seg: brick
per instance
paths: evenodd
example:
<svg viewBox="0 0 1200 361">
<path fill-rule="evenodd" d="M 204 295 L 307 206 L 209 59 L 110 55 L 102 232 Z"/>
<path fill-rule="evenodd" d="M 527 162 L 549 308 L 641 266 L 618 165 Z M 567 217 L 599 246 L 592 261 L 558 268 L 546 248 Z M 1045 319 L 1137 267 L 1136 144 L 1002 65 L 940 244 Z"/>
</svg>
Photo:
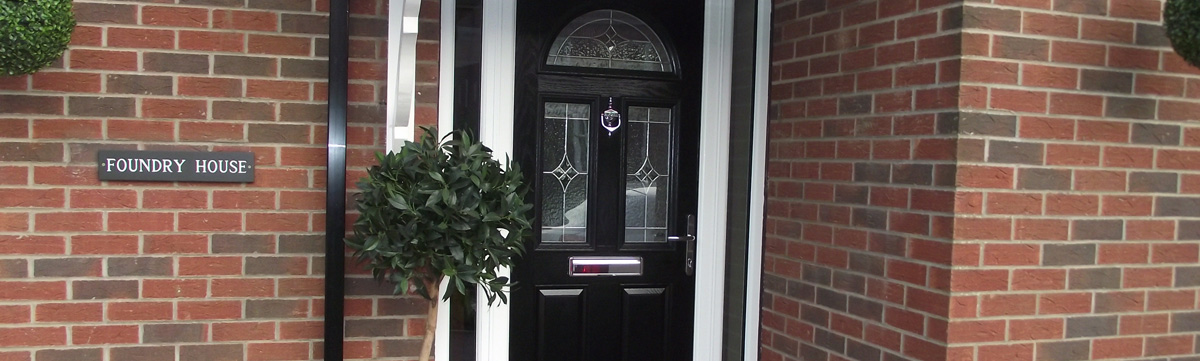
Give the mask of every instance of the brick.
<svg viewBox="0 0 1200 361">
<path fill-rule="evenodd" d="M 1059 215 L 1094 216 L 1099 214 L 1101 198 L 1093 195 L 1059 194 L 1049 194 L 1046 197 L 1045 215 Z"/>
<path fill-rule="evenodd" d="M 1130 173 L 1129 188 L 1131 192 L 1147 192 L 1170 193 L 1177 193 L 1179 188 L 1179 174 L 1175 173 L 1155 172 L 1134 172 Z"/>
<path fill-rule="evenodd" d="M 75 326 L 71 327 L 71 335 L 73 344 L 130 344 L 138 342 L 138 325 L 101 325 L 99 326 Z"/>
<path fill-rule="evenodd" d="M 135 254 L 138 250 L 138 240 L 137 236 L 120 235 L 77 235 L 71 237 L 71 249 L 73 254 Z"/>
<path fill-rule="evenodd" d="M 308 37 L 278 36 L 273 35 L 249 34 L 248 41 L 248 52 L 254 54 L 286 55 L 297 56 L 311 56 L 313 52 L 313 39 Z"/>
<path fill-rule="evenodd" d="M 1129 94 L 1133 93 L 1133 73 L 1117 71 L 1100 70 L 1082 69 L 1080 76 L 1080 89 L 1091 91 L 1121 94 Z"/>
<path fill-rule="evenodd" d="M 279 21 L 277 12 L 259 11 L 229 10 L 215 10 L 213 13 L 213 27 L 220 29 L 230 29 L 273 32 L 278 30 Z"/>
<path fill-rule="evenodd" d="M 241 123 L 211 122 L 180 122 L 180 140 L 203 141 L 245 141 L 245 125 Z"/>
<path fill-rule="evenodd" d="M 1048 244 L 1043 246 L 1043 255 L 1042 266 L 1090 265 L 1096 264 L 1096 244 Z"/>
<path fill-rule="evenodd" d="M 103 275 L 101 259 L 97 258 L 63 258 L 61 259 L 37 259 L 33 261 L 33 273 L 35 277 L 59 278 L 72 277 L 99 277 Z"/>
<path fill-rule="evenodd" d="M 1096 44 L 1059 41 L 1053 42 L 1053 50 L 1051 56 L 1051 61 L 1072 64 L 1092 65 L 1101 66 L 1106 65 L 1106 58 L 1107 50 L 1104 45 Z"/>
<path fill-rule="evenodd" d="M 102 121 L 98 120 L 66 119 L 33 119 L 33 138 L 52 139 L 99 139 L 103 133 Z"/>
<path fill-rule="evenodd" d="M 1144 292 L 1136 291 L 1131 291 L 1127 292 L 1109 292 L 1097 294 L 1095 300 L 1095 313 L 1101 313 L 1128 312 L 1136 312 L 1144 310 L 1146 301 Z"/>
<path fill-rule="evenodd" d="M 104 350 L 99 348 L 89 348 L 87 349 L 74 349 L 52 350 L 36 350 L 35 355 L 36 359 L 40 361 L 85 361 L 103 360 Z"/>
<path fill-rule="evenodd" d="M 240 344 L 210 344 L 208 345 L 184 345 L 179 347 L 179 361 L 199 361 L 222 360 L 245 360 L 244 350 L 245 346 Z"/>
<path fill-rule="evenodd" d="M 1083 360 L 1088 359 L 1091 349 L 1090 341 L 1085 340 L 1078 341 L 1064 341 L 1040 343 L 1036 346 L 1039 361 L 1046 360 Z"/>
<path fill-rule="evenodd" d="M 275 120 L 275 116 L 276 112 L 274 104 L 270 103 L 240 102 L 230 102 L 214 101 L 213 106 L 213 119 L 228 120 Z"/>
<path fill-rule="evenodd" d="M 175 32 L 171 30 L 145 29 L 137 28 L 121 28 L 111 27 L 107 29 L 107 46 L 119 48 L 146 49 L 173 49 L 175 46 Z"/>
<path fill-rule="evenodd" d="M 1111 316 L 1072 317 L 1067 319 L 1066 328 L 1066 338 L 1098 337 L 1111 336 L 1117 335 L 1118 316 Z"/>
<path fill-rule="evenodd" d="M 70 72 L 56 72 L 40 71 L 32 75 L 32 81 L 33 89 L 64 92 L 99 92 L 101 89 L 101 74 Z"/>
<path fill-rule="evenodd" d="M 997 57 L 1006 59 L 1021 60 L 1046 61 L 1050 59 L 1050 45 L 1049 41 L 1037 39 L 1008 36 L 996 36 L 994 42 L 993 54 Z"/>
<path fill-rule="evenodd" d="M 4 94 L 0 96 L 0 113 L 15 114 L 34 114 L 57 115 L 63 114 L 63 98 L 60 97 Z"/>
<path fill-rule="evenodd" d="M 199 31 L 179 30 L 178 48 L 183 50 L 211 51 L 216 52 L 243 52 L 245 49 L 245 34 L 230 32 Z"/>
<path fill-rule="evenodd" d="M 139 296 L 139 288 L 138 281 L 133 280 L 127 281 L 76 281 L 72 282 L 72 299 L 133 299 Z"/>
<path fill-rule="evenodd" d="M 1113 43 L 1133 43 L 1133 37 L 1134 27 L 1132 22 L 1087 18 L 1082 20 L 1082 28 L 1081 37 L 1084 39 L 1101 41 Z"/>
<path fill-rule="evenodd" d="M 171 361 L 175 360 L 175 347 L 169 346 L 134 346 L 130 347 L 114 347 L 109 350 L 112 359 L 116 360 L 139 361 Z"/>
<path fill-rule="evenodd" d="M 1154 214 L 1156 216 L 1164 216 L 1169 217 L 1173 216 L 1186 217 L 1193 217 L 1200 216 L 1200 198 L 1182 197 L 1163 197 L 1158 200 Z"/>
<path fill-rule="evenodd" d="M 246 301 L 246 319 L 266 319 L 289 318 L 304 317 L 308 315 L 308 306 L 307 301 L 285 300 L 279 300 L 270 299 L 266 300 L 250 300 Z"/>
<path fill-rule="evenodd" d="M 129 120 L 111 119 L 107 121 L 107 129 L 108 139 L 120 140 L 172 141 L 175 137 L 175 124 L 170 122 Z"/>
<path fill-rule="evenodd" d="M 235 98 L 242 96 L 242 79 L 224 78 L 190 77 L 179 77 L 179 94 L 190 96 L 216 97 Z M 219 109 L 214 103 L 214 113 Z"/>
<path fill-rule="evenodd" d="M 1149 356 L 1178 355 L 1191 354 L 1194 349 L 1194 337 L 1190 335 L 1174 335 L 1170 336 L 1151 337 L 1146 339 L 1145 353 Z"/>
<path fill-rule="evenodd" d="M 212 281 L 212 297 L 246 297 L 263 298 L 275 296 L 275 282 L 271 279 L 217 279 Z M 281 279 L 280 284 L 280 297 L 287 297 L 284 291 L 293 291 L 289 288 L 285 288 Z"/>
<path fill-rule="evenodd" d="M 207 118 L 208 108 L 207 101 L 199 100 L 167 99 L 142 99 L 142 110 L 143 116 L 150 118 L 185 119 L 203 119 Z"/>
<path fill-rule="evenodd" d="M 1136 144 L 1165 145 L 1180 145 L 1180 136 L 1181 130 L 1179 126 L 1144 123 L 1137 123 L 1132 125 L 1132 141 Z"/>
<path fill-rule="evenodd" d="M 103 304 L 96 301 L 96 303 L 46 303 L 37 305 L 35 310 L 36 320 L 39 322 L 73 322 L 77 323 L 88 322 L 100 322 L 104 319 Z"/>
<path fill-rule="evenodd" d="M 1015 142 L 992 140 L 989 145 L 989 150 L 988 161 L 991 163 L 1010 163 L 1034 165 L 1042 165 L 1044 148 L 1041 143 Z"/>
<path fill-rule="evenodd" d="M 282 59 L 280 62 L 280 75 L 289 78 L 308 78 L 325 80 L 329 78 L 329 63 L 324 60 L 296 59 Z M 869 99 L 866 104 L 870 104 Z"/>
<path fill-rule="evenodd" d="M 241 301 L 179 301 L 177 308 L 177 318 L 183 320 L 226 320 L 237 319 L 241 317 L 243 312 Z"/>
<path fill-rule="evenodd" d="M 1122 240 L 1124 227 L 1123 221 L 1119 220 L 1075 220 L 1073 228 L 1073 239 L 1080 240 Z"/>
<path fill-rule="evenodd" d="M 1121 280 L 1121 269 L 1117 268 L 1097 268 L 1095 269 L 1071 269 L 1068 274 L 1068 288 L 1074 290 L 1101 289 L 1116 289 L 1120 288 Z"/>
<path fill-rule="evenodd" d="M 40 213 L 35 215 L 34 230 L 41 232 L 68 232 L 91 231 L 103 231 L 102 214 L 97 212 L 59 212 L 57 213 Z"/>
<path fill-rule="evenodd" d="M 1055 169 L 1048 169 L 1029 168 L 1021 170 L 1018 174 L 1018 189 L 1039 190 L 1071 190 L 1071 173 L 1069 170 Z"/>
<path fill-rule="evenodd" d="M 963 23 L 963 28 L 968 29 L 977 29 L 1007 32 L 1019 32 L 1022 24 L 1021 12 L 1016 10 L 967 6 L 964 8 Z"/>
<path fill-rule="evenodd" d="M 161 257 L 126 257 L 118 258 L 114 257 L 107 260 L 107 275 L 115 277 L 132 276 L 171 276 L 175 273 L 173 269 L 174 263 L 173 258 Z"/>
<path fill-rule="evenodd" d="M 310 342 L 293 342 L 289 343 L 277 342 L 275 343 L 252 343 L 247 348 L 247 355 L 249 360 L 254 360 L 274 358 L 298 360 L 309 359 Z"/>
<path fill-rule="evenodd" d="M 214 58 L 214 63 L 213 70 L 214 74 L 223 75 L 257 76 L 270 77 L 277 75 L 277 59 L 265 57 L 235 56 L 216 55 Z"/>
<path fill-rule="evenodd" d="M 246 88 L 246 96 L 252 98 L 262 98 L 284 100 L 310 100 L 310 88 L 307 82 L 289 81 L 257 80 L 252 79 L 247 81 Z"/>
<path fill-rule="evenodd" d="M 242 259 L 235 257 L 187 257 L 178 259 L 178 275 L 183 276 L 226 275 L 237 275 L 242 273 Z"/>
<path fill-rule="evenodd" d="M 324 35 L 328 34 L 328 17 L 315 15 L 301 14 L 282 14 L 280 18 L 281 31 L 285 33 Z"/>
<path fill-rule="evenodd" d="M 306 258 L 300 257 L 247 257 L 245 261 L 245 273 L 248 275 L 304 275 L 308 274 L 308 263 Z"/>
<path fill-rule="evenodd" d="M 203 324 L 194 324 L 181 323 L 177 324 L 147 324 L 143 326 L 143 343 L 168 343 L 191 342 L 202 342 L 206 341 L 206 330 Z"/>
<path fill-rule="evenodd" d="M 128 4 L 77 3 L 73 5 L 73 11 L 76 15 L 76 21 L 80 23 L 123 24 L 137 24 L 137 6 Z"/>
<path fill-rule="evenodd" d="M 1093 353 L 1096 358 L 1111 359 L 1125 359 L 1134 358 L 1142 355 L 1143 344 L 1143 340 L 1138 338 L 1118 338 L 1116 339 L 1106 339 L 1096 340 L 1093 345 Z"/>
<path fill-rule="evenodd" d="M 142 56 L 143 70 L 147 71 L 156 72 L 186 73 L 191 74 L 208 74 L 210 67 L 209 55 L 170 53 L 146 52 Z"/>
<path fill-rule="evenodd" d="M 124 71 L 132 71 L 137 70 L 138 60 L 137 62 L 138 53 L 131 51 L 89 50 L 83 49 L 73 49 L 69 51 L 69 65 L 71 70 L 82 69 Z"/>
<path fill-rule="evenodd" d="M 204 28 L 208 26 L 209 22 L 208 10 L 200 8 L 160 6 L 143 6 L 141 10 L 141 20 L 143 25 L 178 27 L 187 27 Z"/>
<path fill-rule="evenodd" d="M 1136 25 L 1136 35 L 1135 44 L 1140 46 L 1163 47 L 1170 46 L 1170 43 L 1167 37 L 1165 28 L 1161 25 L 1156 24 L 1138 23 Z"/>
<path fill-rule="evenodd" d="M 20 254 L 24 255 L 39 254 L 65 254 L 65 242 L 63 237 L 43 236 L 13 235 L 0 235 L 0 250 L 0 254 Z"/>
<path fill-rule="evenodd" d="M 130 118 L 134 116 L 137 110 L 134 106 L 134 100 L 130 98 L 90 97 L 69 97 L 70 109 L 68 113 L 72 115 L 98 117 L 121 117 Z"/>
<path fill-rule="evenodd" d="M 267 322 L 238 322 L 236 323 L 217 323 L 212 325 L 214 341 L 237 341 L 260 340 L 274 340 L 276 336 L 275 333 L 275 323 Z"/>
</svg>

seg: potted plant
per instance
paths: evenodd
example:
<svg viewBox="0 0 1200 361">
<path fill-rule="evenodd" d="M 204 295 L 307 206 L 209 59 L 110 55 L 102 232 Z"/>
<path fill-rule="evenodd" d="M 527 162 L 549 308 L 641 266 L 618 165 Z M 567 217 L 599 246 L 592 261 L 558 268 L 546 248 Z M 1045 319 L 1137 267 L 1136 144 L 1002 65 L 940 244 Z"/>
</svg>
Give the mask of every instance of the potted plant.
<svg viewBox="0 0 1200 361">
<path fill-rule="evenodd" d="M 420 361 L 428 361 L 437 322 L 437 296 L 447 300 L 453 293 L 466 294 L 468 287 L 482 286 L 490 304 L 497 300 L 508 302 L 503 290 L 510 285 L 510 279 L 496 275 L 500 267 L 512 267 L 515 257 L 523 253 L 523 240 L 530 234 L 531 222 L 527 212 L 533 207 L 524 201 L 524 183 L 518 166 L 510 161 L 505 168 L 492 157 L 491 150 L 472 139 L 469 133 L 456 131 L 439 141 L 434 138 L 435 130 L 424 128 L 425 134 L 416 142 L 407 142 L 398 153 L 377 154 L 378 162 L 358 184 L 361 193 L 356 200 L 360 215 L 353 225 L 354 235 L 345 242 L 376 279 L 395 283 L 394 294 L 406 294 L 412 289 L 430 303 Z M 448 280 L 448 290 L 438 289 L 444 279 Z"/>
<path fill-rule="evenodd" d="M 72 0 L 0 0 L 0 76 L 12 76 L 32 73 L 50 64 L 61 56 L 67 47 L 76 23 L 72 11 Z"/>
<path fill-rule="evenodd" d="M 1163 16 L 1167 35 L 1175 51 L 1189 63 L 1194 66 L 1200 67 L 1200 1 L 1192 0 L 1167 0 Z"/>
</svg>

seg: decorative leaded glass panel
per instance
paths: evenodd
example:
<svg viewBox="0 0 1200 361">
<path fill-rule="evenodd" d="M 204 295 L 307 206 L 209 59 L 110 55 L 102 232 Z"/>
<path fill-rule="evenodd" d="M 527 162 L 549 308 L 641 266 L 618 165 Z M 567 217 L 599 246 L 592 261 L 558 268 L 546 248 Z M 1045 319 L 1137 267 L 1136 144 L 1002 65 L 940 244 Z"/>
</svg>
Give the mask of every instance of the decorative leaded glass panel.
<svg viewBox="0 0 1200 361">
<path fill-rule="evenodd" d="M 598 10 L 580 16 L 567 25 L 554 41 L 547 61 L 547 65 L 555 65 L 664 72 L 674 72 L 674 65 L 663 43 L 654 31 L 641 20 L 630 14 L 615 10 Z"/>
<path fill-rule="evenodd" d="M 545 104 L 545 112 L 542 147 L 543 161 L 541 168 L 542 178 L 542 242 L 560 243 L 564 242 L 579 243 L 586 242 L 589 144 L 590 135 L 588 121 L 591 110 L 589 104 L 555 103 L 549 102 Z"/>
<path fill-rule="evenodd" d="M 626 213 L 625 222 L 627 243 L 648 242 L 665 242 L 666 238 L 670 188 L 670 158 L 672 123 L 672 109 L 651 107 L 629 107 L 626 152 Z"/>
</svg>

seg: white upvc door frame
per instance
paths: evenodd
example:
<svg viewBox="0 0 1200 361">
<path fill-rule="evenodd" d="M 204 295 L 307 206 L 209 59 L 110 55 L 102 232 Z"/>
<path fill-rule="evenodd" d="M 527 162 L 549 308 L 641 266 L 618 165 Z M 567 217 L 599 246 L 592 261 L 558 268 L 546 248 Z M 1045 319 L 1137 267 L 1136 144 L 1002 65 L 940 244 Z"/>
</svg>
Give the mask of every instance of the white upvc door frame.
<svg viewBox="0 0 1200 361">
<path fill-rule="evenodd" d="M 724 289 L 729 156 L 729 127 L 732 69 L 734 0 L 705 0 L 704 52 L 702 93 L 698 215 L 696 294 L 721 295 Z M 483 0 L 481 106 L 480 138 L 502 159 L 513 153 L 513 124 L 516 41 L 516 0 Z M 760 1 L 758 11 L 756 95 L 749 235 L 746 293 L 745 361 L 758 361 L 759 312 L 763 211 L 765 192 L 767 105 L 771 1 Z M 488 306 L 483 292 L 479 292 L 476 334 L 477 361 L 509 361 L 509 331 L 510 307 L 503 304 Z M 455 0 L 441 0 L 439 127 L 444 135 L 453 127 L 454 88 Z M 721 356 L 724 308 L 724 297 L 697 297 L 694 312 L 693 354 L 695 360 L 718 360 Z M 449 355 L 449 304 L 443 301 L 439 311 L 434 355 Z M 389 131 L 395 120 L 389 117 Z M 391 25 L 400 20 L 392 18 Z"/>
</svg>

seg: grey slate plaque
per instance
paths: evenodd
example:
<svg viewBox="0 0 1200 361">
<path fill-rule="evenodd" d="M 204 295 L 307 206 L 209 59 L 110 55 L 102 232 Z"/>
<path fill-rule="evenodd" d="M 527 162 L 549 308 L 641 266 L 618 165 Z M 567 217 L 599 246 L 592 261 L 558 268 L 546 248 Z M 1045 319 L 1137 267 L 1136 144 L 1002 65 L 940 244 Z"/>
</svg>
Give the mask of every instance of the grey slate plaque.
<svg viewBox="0 0 1200 361">
<path fill-rule="evenodd" d="M 100 180 L 172 182 L 215 182 L 248 183 L 254 182 L 255 164 L 254 154 L 250 152 L 206 152 L 102 150 L 97 152 L 98 175 Z"/>
</svg>

